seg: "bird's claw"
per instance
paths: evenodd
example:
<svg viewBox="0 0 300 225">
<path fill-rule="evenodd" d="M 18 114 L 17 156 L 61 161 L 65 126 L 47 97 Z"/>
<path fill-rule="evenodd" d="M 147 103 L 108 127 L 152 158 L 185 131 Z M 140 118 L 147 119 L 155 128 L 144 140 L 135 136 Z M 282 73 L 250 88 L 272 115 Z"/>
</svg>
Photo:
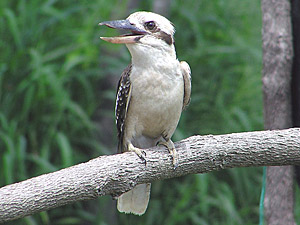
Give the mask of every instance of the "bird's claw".
<svg viewBox="0 0 300 225">
<path fill-rule="evenodd" d="M 176 149 L 174 149 L 175 155 L 172 155 L 172 152 L 171 154 L 173 159 L 173 168 L 175 171 L 178 166 L 178 157 Z"/>
<path fill-rule="evenodd" d="M 142 161 L 146 166 L 146 152 L 142 149 L 135 147 L 131 144 L 128 146 L 128 151 L 131 151 L 136 153 L 138 157 L 142 160 Z"/>
<path fill-rule="evenodd" d="M 142 160 L 145 165 L 146 165 L 146 152 L 145 151 L 140 149 L 140 151 L 138 154 L 136 151 L 136 153 L 141 160 Z"/>
<path fill-rule="evenodd" d="M 178 166 L 178 155 L 176 149 L 175 148 L 170 150 L 169 151 L 173 159 L 173 168 L 175 171 Z"/>
<path fill-rule="evenodd" d="M 173 142 L 169 139 L 168 141 L 161 141 L 156 144 L 158 145 L 162 145 L 166 147 L 169 151 L 170 155 L 172 156 L 173 162 L 172 160 L 173 166 L 174 171 L 178 166 L 178 155 Z"/>
</svg>

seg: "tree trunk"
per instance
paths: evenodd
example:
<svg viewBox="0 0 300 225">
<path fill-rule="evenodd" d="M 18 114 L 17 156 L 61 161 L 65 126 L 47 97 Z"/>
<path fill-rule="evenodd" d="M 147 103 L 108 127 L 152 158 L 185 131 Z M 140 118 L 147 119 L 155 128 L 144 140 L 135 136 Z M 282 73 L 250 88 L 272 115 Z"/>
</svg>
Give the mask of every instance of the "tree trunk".
<svg viewBox="0 0 300 225">
<path fill-rule="evenodd" d="M 291 77 L 293 53 L 291 21 L 291 6 L 289 0 L 262 0 L 263 27 L 262 31 L 263 45 L 263 80 L 264 110 L 265 129 L 282 129 L 292 127 L 291 92 Z M 266 220 L 267 224 L 295 224 L 293 213 L 294 205 L 293 198 L 293 169 L 290 165 L 285 167 L 267 167 L 267 182 L 264 203 Z"/>
</svg>

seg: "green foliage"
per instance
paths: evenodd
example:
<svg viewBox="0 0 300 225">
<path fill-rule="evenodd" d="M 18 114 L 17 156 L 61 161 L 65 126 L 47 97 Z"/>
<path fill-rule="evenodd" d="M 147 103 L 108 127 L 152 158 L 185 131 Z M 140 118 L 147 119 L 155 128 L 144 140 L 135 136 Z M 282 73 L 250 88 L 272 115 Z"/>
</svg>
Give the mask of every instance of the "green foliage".
<svg viewBox="0 0 300 225">
<path fill-rule="evenodd" d="M 187 114 L 190 120 L 187 119 L 188 131 L 195 133 L 218 133 L 235 132 L 255 130 L 262 128 L 262 109 L 261 86 L 260 76 L 261 72 L 261 40 L 260 36 L 261 24 L 261 18 L 259 8 L 260 1 L 198 1 L 197 3 L 193 1 L 187 1 L 184 7 L 180 7 L 180 0 L 174 6 L 174 22 L 178 31 L 184 30 L 184 32 L 178 32 L 176 36 L 176 40 L 181 39 L 177 42 L 178 56 L 191 64 L 193 83 L 192 102 Z M 189 114 L 200 116 L 195 117 Z"/>
<path fill-rule="evenodd" d="M 97 24 L 101 21 L 112 19 L 120 19 L 127 16 L 127 1 L 72 1 L 2 0 L 0 4 L 0 186 L 12 183 L 88 160 L 100 154 L 107 154 L 115 152 L 116 138 L 101 139 L 111 127 L 103 124 L 113 124 L 115 88 L 117 78 L 130 59 L 129 55 L 124 46 L 106 44 L 98 38 L 115 34 L 114 30 L 98 28 Z M 261 28 L 260 1 L 246 0 L 185 1 L 173 0 L 169 18 L 176 26 L 176 47 L 179 59 L 188 61 L 192 69 L 192 100 L 188 109 L 184 112 L 179 126 L 174 136 L 174 141 L 196 134 L 216 134 L 256 130 L 262 130 L 261 64 Z M 141 217 L 116 213 L 115 205 L 108 196 L 95 201 L 73 204 L 15 221 L 9 224 L 186 224 L 257 224 L 261 178 L 261 168 L 244 168 L 190 176 L 164 181 L 155 182 L 152 186 L 151 200 L 146 214 Z M 152 1 L 141 2 L 142 10 L 151 10 Z M 112 86 L 108 80 L 116 80 Z"/>
</svg>

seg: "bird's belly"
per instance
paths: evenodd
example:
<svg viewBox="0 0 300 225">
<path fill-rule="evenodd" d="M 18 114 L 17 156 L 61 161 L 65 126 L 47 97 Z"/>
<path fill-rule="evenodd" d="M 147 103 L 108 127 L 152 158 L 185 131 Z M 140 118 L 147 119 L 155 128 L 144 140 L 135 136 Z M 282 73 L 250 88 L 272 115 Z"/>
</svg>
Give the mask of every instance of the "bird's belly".
<svg viewBox="0 0 300 225">
<path fill-rule="evenodd" d="M 136 83 L 134 85 L 141 85 L 137 88 L 133 87 L 132 92 L 131 104 L 129 108 L 133 112 L 135 112 L 135 118 L 134 123 L 135 136 L 141 135 L 152 138 L 157 138 L 161 136 L 165 136 L 170 138 L 174 132 L 176 128 L 181 114 L 183 101 L 183 82 L 175 82 L 168 80 L 159 83 L 154 80 L 151 85 L 145 85 L 146 82 Z M 141 92 L 135 93 L 135 90 L 144 90 Z"/>
</svg>

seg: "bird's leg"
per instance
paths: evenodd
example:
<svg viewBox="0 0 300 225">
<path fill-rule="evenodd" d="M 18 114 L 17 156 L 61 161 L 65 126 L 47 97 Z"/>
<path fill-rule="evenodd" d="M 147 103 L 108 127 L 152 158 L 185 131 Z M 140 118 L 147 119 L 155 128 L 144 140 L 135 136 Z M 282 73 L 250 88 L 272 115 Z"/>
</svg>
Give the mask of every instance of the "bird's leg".
<svg viewBox="0 0 300 225">
<path fill-rule="evenodd" d="M 133 146 L 132 143 L 129 143 L 128 146 L 128 151 L 135 152 L 142 161 L 146 164 L 146 157 L 145 159 L 146 154 L 144 150 Z"/>
<path fill-rule="evenodd" d="M 158 145 L 164 145 L 169 151 L 173 159 L 173 164 L 175 170 L 178 166 L 178 156 L 177 152 L 175 148 L 175 146 L 171 139 L 168 139 L 168 141 L 160 141 L 159 140 Z"/>
</svg>

